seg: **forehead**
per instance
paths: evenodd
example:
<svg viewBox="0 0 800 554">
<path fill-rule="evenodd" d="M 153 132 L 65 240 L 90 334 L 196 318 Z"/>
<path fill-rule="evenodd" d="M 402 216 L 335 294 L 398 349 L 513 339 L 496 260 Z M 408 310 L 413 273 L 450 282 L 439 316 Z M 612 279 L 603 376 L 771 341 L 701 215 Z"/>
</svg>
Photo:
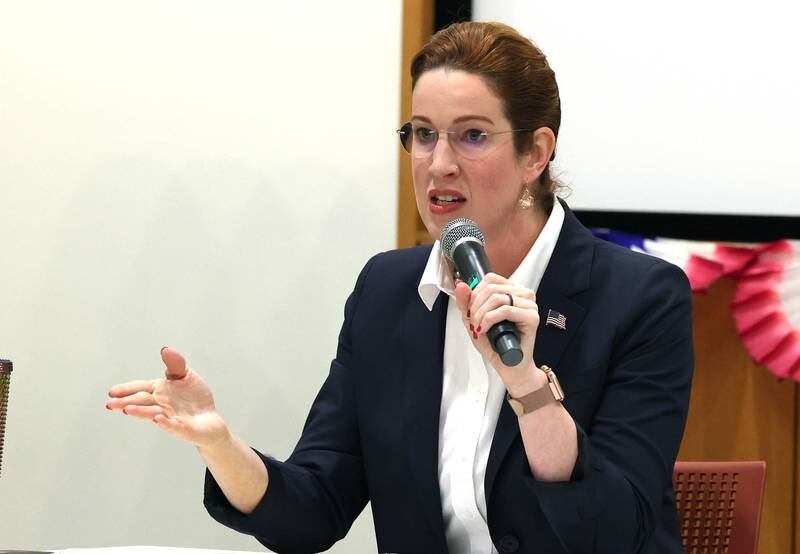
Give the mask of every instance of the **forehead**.
<svg viewBox="0 0 800 554">
<path fill-rule="evenodd" d="M 440 68 L 424 72 L 418 79 L 412 95 L 412 116 L 425 118 L 438 125 L 446 125 L 458 118 L 466 116 L 479 116 L 491 119 L 495 125 L 505 120 L 501 101 L 480 76 L 460 70 Z"/>
</svg>

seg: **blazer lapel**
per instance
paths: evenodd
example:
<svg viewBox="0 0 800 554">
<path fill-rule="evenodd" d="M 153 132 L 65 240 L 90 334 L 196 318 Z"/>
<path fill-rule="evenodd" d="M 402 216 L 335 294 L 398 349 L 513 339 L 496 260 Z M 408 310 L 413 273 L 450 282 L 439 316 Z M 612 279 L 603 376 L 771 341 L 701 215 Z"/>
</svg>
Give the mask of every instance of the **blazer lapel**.
<svg viewBox="0 0 800 554">
<path fill-rule="evenodd" d="M 404 317 L 405 384 L 403 406 L 408 432 L 408 452 L 410 467 L 419 496 L 419 504 L 439 537 L 444 541 L 444 526 L 438 477 L 438 449 L 440 410 L 443 382 L 443 359 L 446 317 L 448 297 L 441 292 L 434 305 L 430 313 L 418 297 L 408 305 Z"/>
<path fill-rule="evenodd" d="M 594 245 L 594 239 L 590 232 L 581 225 L 562 200 L 565 213 L 565 218 L 559 238 L 537 292 L 537 301 L 540 319 L 533 354 L 537 365 L 549 365 L 558 373 L 560 359 L 579 327 L 586 313 L 586 307 L 575 299 L 577 295 L 588 288 Z M 501 408 L 488 460 L 484 484 L 486 497 L 490 497 L 498 469 L 514 441 L 519 437 L 519 429 L 516 416 L 505 401 Z M 566 316 L 565 330 L 545 323 L 550 309 Z"/>
</svg>

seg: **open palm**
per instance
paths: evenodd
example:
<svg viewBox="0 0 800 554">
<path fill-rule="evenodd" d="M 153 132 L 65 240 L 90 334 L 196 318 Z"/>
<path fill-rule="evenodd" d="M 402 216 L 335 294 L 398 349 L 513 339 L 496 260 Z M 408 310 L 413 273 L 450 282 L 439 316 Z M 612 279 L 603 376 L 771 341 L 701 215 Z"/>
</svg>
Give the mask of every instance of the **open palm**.
<svg viewBox="0 0 800 554">
<path fill-rule="evenodd" d="M 173 348 L 163 348 L 160 354 L 166 366 L 165 377 L 160 379 L 133 381 L 111 387 L 108 394 L 111 398 L 105 406 L 111 410 L 121 410 L 124 414 L 141 419 L 151 420 L 167 431 L 190 443 L 200 446 L 208 446 L 225 437 L 228 432 L 226 424 L 216 409 L 211 391 L 200 375 L 189 368 L 183 356 Z"/>
</svg>

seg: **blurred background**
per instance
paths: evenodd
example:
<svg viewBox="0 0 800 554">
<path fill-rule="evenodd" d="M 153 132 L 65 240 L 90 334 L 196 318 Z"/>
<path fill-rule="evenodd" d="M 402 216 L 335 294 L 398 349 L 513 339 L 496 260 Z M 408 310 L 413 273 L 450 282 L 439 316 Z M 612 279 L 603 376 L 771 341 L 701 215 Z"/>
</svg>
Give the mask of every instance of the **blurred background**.
<svg viewBox="0 0 800 554">
<path fill-rule="evenodd" d="M 140 544 L 259 550 L 261 545 L 210 520 L 202 504 L 204 466 L 194 449 L 141 422 L 104 410 L 107 388 L 114 383 L 161 375 L 159 349 L 166 344 L 180 349 L 212 386 L 220 411 L 246 440 L 277 457 L 288 457 L 334 354 L 345 301 L 362 266 L 372 254 L 396 247 L 397 141 L 402 17 L 400 1 L 272 2 L 35 0 L 0 3 L 0 357 L 14 360 L 0 498 L 0 548 L 39 549 Z M 368 509 L 352 533 L 334 552 L 362 552 L 376 548 Z"/>
</svg>

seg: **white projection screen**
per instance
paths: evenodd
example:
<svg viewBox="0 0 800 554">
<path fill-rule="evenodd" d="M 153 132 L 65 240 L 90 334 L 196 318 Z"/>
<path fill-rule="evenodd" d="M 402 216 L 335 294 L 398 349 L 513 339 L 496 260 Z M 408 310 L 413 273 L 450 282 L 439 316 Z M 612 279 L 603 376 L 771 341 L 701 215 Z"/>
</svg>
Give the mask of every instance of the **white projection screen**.
<svg viewBox="0 0 800 554">
<path fill-rule="evenodd" d="M 800 110 L 798 106 L 800 38 L 797 27 L 800 4 L 784 0 L 740 1 L 723 0 L 652 2 L 617 0 L 593 2 L 521 0 L 473 0 L 472 20 L 506 22 L 536 42 L 547 55 L 559 81 L 563 109 L 556 170 L 571 189 L 570 206 L 579 210 L 800 217 Z"/>
</svg>

